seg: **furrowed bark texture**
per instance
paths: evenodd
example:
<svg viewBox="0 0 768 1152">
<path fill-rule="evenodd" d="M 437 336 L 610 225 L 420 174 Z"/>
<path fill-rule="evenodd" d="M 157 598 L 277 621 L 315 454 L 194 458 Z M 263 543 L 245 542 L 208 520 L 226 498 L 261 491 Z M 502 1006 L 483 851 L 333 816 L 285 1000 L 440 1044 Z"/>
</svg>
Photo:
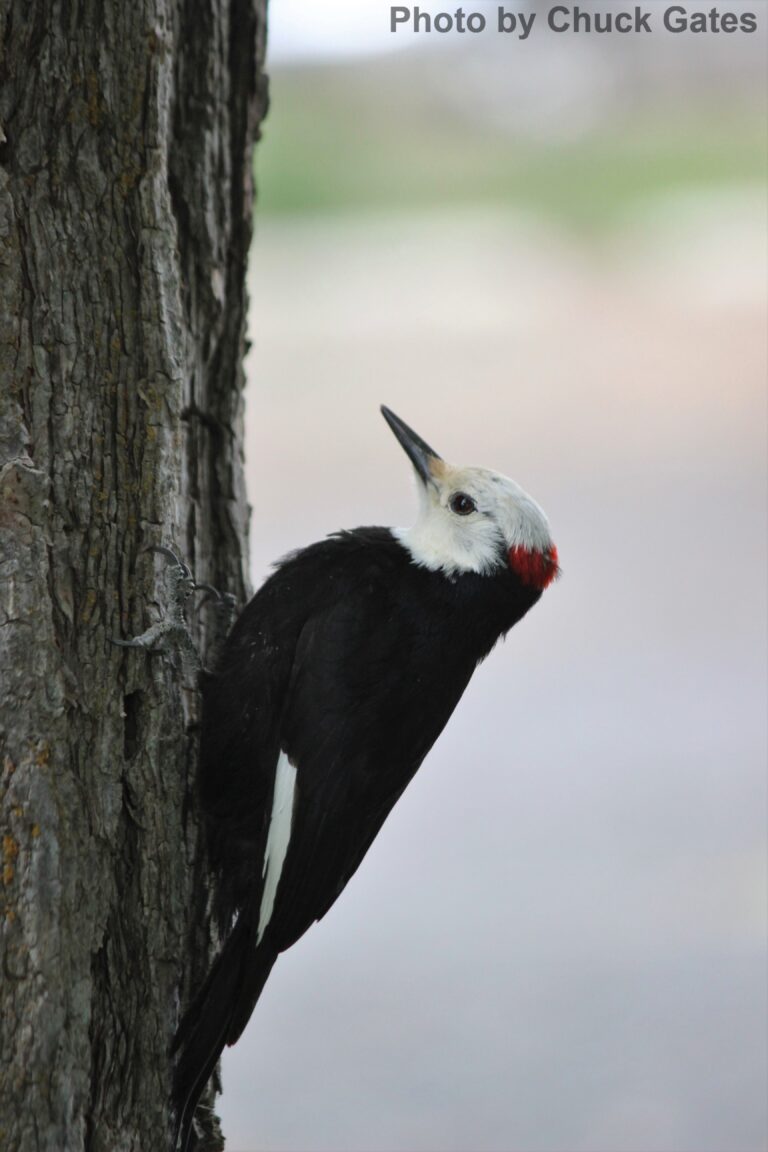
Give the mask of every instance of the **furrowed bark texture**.
<svg viewBox="0 0 768 1152">
<path fill-rule="evenodd" d="M 242 476 L 241 365 L 246 307 L 244 277 L 251 230 L 251 147 L 267 103 L 263 62 L 266 0 L 0 0 L 0 797 L 2 801 L 2 1043 L 0 1047 L 0 1147 L 9 1152 L 161 1150 L 168 1146 L 169 1047 L 182 999 L 206 969 L 212 946 L 192 790 L 197 700 L 194 679 L 164 657 L 113 647 L 109 638 L 136 635 L 161 614 L 164 559 L 143 549 L 173 542 L 199 578 L 245 598 L 247 513 Z M 205 1147 L 221 1146 L 213 1116 Z"/>
</svg>

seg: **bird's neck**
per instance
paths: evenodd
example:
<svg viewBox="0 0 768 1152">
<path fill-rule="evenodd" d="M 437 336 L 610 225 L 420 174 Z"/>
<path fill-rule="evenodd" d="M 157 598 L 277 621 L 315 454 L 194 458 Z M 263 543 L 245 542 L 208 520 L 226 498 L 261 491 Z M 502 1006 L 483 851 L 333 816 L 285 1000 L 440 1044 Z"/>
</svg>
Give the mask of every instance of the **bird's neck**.
<svg viewBox="0 0 768 1152">
<path fill-rule="evenodd" d="M 489 571 L 483 574 L 472 571 L 448 571 L 441 567 L 431 567 L 418 560 L 403 533 L 393 530 L 391 534 L 407 560 L 408 581 L 425 626 L 433 637 L 440 637 L 440 647 L 447 659 L 460 658 L 462 653 L 474 663 L 484 658 L 497 641 L 525 615 L 541 596 L 541 588 L 522 581 L 514 571 L 501 560 Z"/>
<path fill-rule="evenodd" d="M 499 543 L 497 531 L 489 523 L 487 532 L 482 535 L 478 534 L 469 547 L 459 532 L 452 531 L 450 522 L 423 513 L 410 528 L 392 528 L 392 533 L 409 554 L 414 563 L 431 571 L 440 573 L 451 579 L 464 574 L 489 575 L 504 564 L 499 554 Z"/>
</svg>

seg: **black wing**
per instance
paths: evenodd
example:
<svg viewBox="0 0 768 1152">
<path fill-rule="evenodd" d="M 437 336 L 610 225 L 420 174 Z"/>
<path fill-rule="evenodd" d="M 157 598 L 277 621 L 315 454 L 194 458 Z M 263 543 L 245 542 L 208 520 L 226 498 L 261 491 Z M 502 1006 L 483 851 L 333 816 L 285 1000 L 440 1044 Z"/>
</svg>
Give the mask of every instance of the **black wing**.
<svg viewBox="0 0 768 1152">
<path fill-rule="evenodd" d="M 240 616 L 225 647 L 217 673 L 206 678 L 203 691 L 203 719 L 200 755 L 200 797 L 206 821 L 211 866 L 216 878 L 216 909 L 222 931 L 227 931 L 235 914 L 250 900 L 257 899 L 280 740 L 280 725 L 297 644 L 304 620 L 302 606 L 281 593 L 280 583 L 275 577 L 258 592 Z"/>
<path fill-rule="evenodd" d="M 398 581 L 368 580 L 306 622 L 298 641 L 285 706 L 280 725 L 280 751 L 286 754 L 296 771 L 290 839 L 264 940 L 280 951 L 288 947 L 316 920 L 323 916 L 356 870 L 386 818 L 442 730 L 470 678 L 475 662 L 467 660 L 446 676 L 446 667 L 456 659 L 443 641 L 447 629 Z"/>
<path fill-rule="evenodd" d="M 262 867 L 279 745 L 279 728 L 298 637 L 304 617 L 300 602 L 281 594 L 280 581 L 273 576 L 251 600 L 228 638 L 217 671 L 204 679 L 199 785 L 206 826 L 210 863 L 215 879 L 214 909 L 225 942 L 206 979 L 186 1011 L 174 1039 L 173 1099 L 176 1119 L 173 1148 L 188 1152 L 192 1138 L 192 1125 L 197 1103 L 226 1043 L 234 1041 L 246 1023 L 271 970 L 277 952 L 257 947 L 256 919 L 263 881 Z"/>
</svg>

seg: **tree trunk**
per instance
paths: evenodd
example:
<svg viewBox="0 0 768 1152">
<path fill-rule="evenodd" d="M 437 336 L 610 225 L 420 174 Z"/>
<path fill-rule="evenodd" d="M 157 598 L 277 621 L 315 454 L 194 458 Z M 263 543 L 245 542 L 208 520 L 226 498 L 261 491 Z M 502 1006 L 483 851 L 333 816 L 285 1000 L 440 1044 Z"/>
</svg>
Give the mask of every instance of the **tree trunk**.
<svg viewBox="0 0 768 1152">
<path fill-rule="evenodd" d="M 0 742 L 2 753 L 2 1045 L 0 1051 L 0 1146 L 10 1152 L 163 1151 L 168 1145 L 170 1068 L 168 1050 L 183 1001 L 208 964 L 213 945 L 193 795 L 197 697 L 195 679 L 167 656 L 114 647 L 109 639 L 140 633 L 163 612 L 164 558 L 145 549 L 173 543 L 199 579 L 245 597 L 247 512 L 242 471 L 242 359 L 246 305 L 244 279 L 251 229 L 251 147 L 267 105 L 264 75 L 265 0 L 0 0 Z M 213 1115 L 205 1147 L 221 1147 Z M 205 654 L 205 628 L 196 634 Z"/>
</svg>

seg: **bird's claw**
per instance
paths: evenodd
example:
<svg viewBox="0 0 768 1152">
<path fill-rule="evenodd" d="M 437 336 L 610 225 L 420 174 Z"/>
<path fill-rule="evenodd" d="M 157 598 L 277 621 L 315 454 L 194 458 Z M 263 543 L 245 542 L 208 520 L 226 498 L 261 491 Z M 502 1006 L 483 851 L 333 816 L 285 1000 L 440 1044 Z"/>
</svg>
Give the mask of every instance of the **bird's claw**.
<svg viewBox="0 0 768 1152">
<path fill-rule="evenodd" d="M 192 577 L 191 569 L 175 553 L 172 549 L 167 546 L 161 545 L 150 545 L 143 551 L 150 552 L 156 552 L 165 556 L 171 561 L 173 565 L 181 569 L 182 573 L 186 578 L 191 579 Z"/>
<path fill-rule="evenodd" d="M 150 545 L 143 551 L 159 553 L 171 562 L 166 572 L 167 610 L 162 620 L 152 625 L 140 635 L 127 640 L 110 638 L 111 643 L 120 647 L 141 649 L 150 652 L 166 651 L 175 649 L 179 651 L 184 665 L 195 671 L 199 670 L 200 660 L 184 616 L 184 607 L 197 586 L 190 569 L 171 548 L 163 545 Z"/>
</svg>

